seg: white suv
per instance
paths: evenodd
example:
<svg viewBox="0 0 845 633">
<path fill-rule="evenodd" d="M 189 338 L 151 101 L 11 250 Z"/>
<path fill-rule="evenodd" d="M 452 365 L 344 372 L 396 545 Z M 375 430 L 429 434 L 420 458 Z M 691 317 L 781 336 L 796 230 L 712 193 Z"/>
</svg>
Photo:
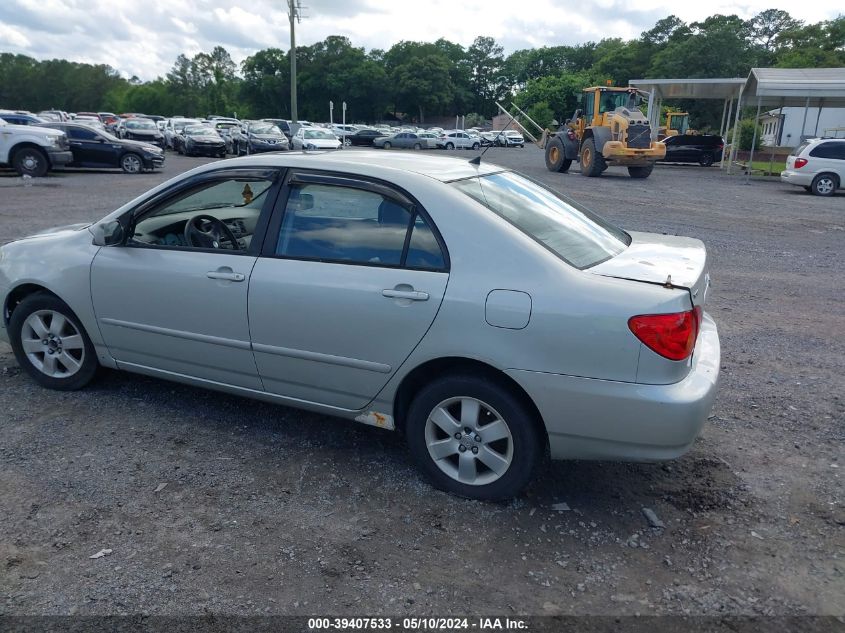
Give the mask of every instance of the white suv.
<svg viewBox="0 0 845 633">
<path fill-rule="evenodd" d="M 845 185 L 845 139 L 831 139 L 818 138 L 805 141 L 787 158 L 786 169 L 781 172 L 781 180 L 786 183 L 801 186 L 816 195 L 827 196 L 833 195 L 835 191 Z"/>
</svg>

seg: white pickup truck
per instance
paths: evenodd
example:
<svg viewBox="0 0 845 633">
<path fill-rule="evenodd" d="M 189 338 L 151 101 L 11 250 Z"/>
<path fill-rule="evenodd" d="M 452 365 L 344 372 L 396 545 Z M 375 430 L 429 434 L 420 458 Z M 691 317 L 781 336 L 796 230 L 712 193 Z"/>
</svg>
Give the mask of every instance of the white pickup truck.
<svg viewBox="0 0 845 633">
<path fill-rule="evenodd" d="M 44 176 L 51 169 L 73 161 L 73 155 L 69 148 L 68 140 L 64 132 L 53 129 L 27 125 L 11 125 L 0 119 L 0 166 L 11 166 L 22 176 L 26 175 L 36 177 Z"/>
</svg>

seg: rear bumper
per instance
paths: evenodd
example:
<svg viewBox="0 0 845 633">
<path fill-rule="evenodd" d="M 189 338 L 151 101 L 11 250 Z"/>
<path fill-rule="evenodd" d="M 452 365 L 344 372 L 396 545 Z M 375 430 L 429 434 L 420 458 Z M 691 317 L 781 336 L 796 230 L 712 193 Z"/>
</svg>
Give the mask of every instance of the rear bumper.
<svg viewBox="0 0 845 633">
<path fill-rule="evenodd" d="M 794 171 L 795 170 L 785 170 L 781 172 L 780 177 L 781 181 L 792 185 L 803 186 L 811 186 L 815 174 L 811 173 Z"/>
<path fill-rule="evenodd" d="M 508 374 L 525 389 L 539 409 L 547 429 L 552 459 L 573 459 L 651 461 L 673 459 L 688 451 L 701 431 L 715 399 L 720 363 L 720 343 L 715 322 L 705 313 L 693 358 L 693 365 L 688 375 L 679 382 L 666 385 L 651 385 L 600 380 L 521 370 L 508 370 Z"/>
<path fill-rule="evenodd" d="M 74 159 L 73 154 L 70 150 L 48 150 L 49 159 L 52 166 L 61 166 L 73 162 Z"/>
</svg>

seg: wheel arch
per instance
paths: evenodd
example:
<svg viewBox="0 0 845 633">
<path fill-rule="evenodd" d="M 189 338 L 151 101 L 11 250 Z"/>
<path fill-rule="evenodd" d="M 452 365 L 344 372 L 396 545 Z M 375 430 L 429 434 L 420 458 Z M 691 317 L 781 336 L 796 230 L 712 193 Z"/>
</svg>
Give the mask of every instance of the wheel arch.
<svg viewBox="0 0 845 633">
<path fill-rule="evenodd" d="M 49 155 L 45 148 L 32 141 L 20 141 L 9 149 L 8 156 L 10 164 L 19 150 L 30 148 L 39 151 L 47 160 L 51 165 Z"/>
<path fill-rule="evenodd" d="M 393 414 L 397 429 L 404 429 L 406 415 L 415 394 L 428 383 L 447 375 L 467 374 L 485 377 L 497 383 L 517 397 L 530 411 L 537 430 L 547 443 L 548 436 L 542 415 L 532 399 L 522 386 L 501 370 L 480 360 L 464 357 L 442 357 L 424 362 L 413 369 L 404 376 L 395 392 L 393 408 Z"/>
<path fill-rule="evenodd" d="M 3 307 L 3 317 L 4 323 L 8 326 L 12 313 L 17 306 L 28 297 L 34 294 L 42 292 L 49 294 L 64 302 L 61 297 L 47 287 L 37 283 L 28 282 L 22 283 L 10 290 L 5 299 Z"/>
<path fill-rule="evenodd" d="M 818 173 L 814 176 L 813 180 L 826 176 L 828 176 L 832 178 L 836 184 L 837 189 L 843 186 L 843 182 L 838 173 L 834 171 L 829 171 L 825 170 Z"/>
</svg>

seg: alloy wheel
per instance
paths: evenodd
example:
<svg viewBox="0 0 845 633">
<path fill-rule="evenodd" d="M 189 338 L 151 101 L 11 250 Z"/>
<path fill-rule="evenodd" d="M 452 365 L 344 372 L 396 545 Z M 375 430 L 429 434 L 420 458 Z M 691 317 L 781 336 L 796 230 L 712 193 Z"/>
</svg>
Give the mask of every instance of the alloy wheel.
<svg viewBox="0 0 845 633">
<path fill-rule="evenodd" d="M 429 455 L 441 471 L 454 480 L 467 485 L 485 485 L 495 482 L 505 474 L 513 461 L 514 441 L 508 424 L 493 407 L 478 399 L 470 397 L 453 397 L 439 403 L 429 414 L 425 427 L 425 440 Z"/>
<path fill-rule="evenodd" d="M 74 323 L 57 311 L 49 310 L 40 310 L 31 314 L 24 323 L 21 334 L 21 343 L 24 353 L 31 364 L 42 373 L 53 378 L 68 378 L 76 374 L 82 368 L 85 357 L 85 348 L 83 338 Z"/>
</svg>

